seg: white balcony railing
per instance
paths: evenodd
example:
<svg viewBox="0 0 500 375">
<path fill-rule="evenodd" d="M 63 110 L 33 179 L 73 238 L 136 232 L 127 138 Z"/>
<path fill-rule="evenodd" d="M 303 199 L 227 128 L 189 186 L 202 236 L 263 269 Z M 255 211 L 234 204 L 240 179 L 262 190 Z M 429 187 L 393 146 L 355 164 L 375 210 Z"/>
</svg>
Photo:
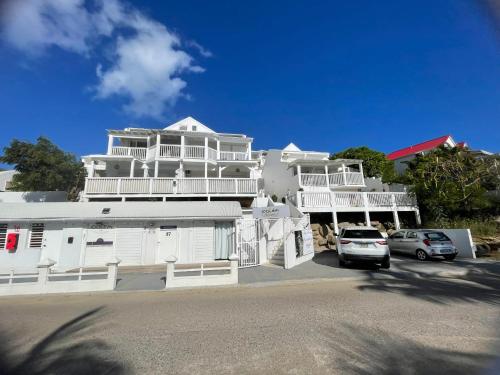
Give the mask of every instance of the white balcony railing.
<svg viewBox="0 0 500 375">
<path fill-rule="evenodd" d="M 216 194 L 233 194 L 256 195 L 258 191 L 257 179 L 243 178 L 147 178 L 87 178 L 85 186 L 84 194 L 92 195 L 101 194 L 110 194 L 114 195 L 127 194 L 151 195 L 166 194 L 199 194 L 203 195 Z"/>
<path fill-rule="evenodd" d="M 248 160 L 248 153 L 244 152 L 237 152 L 221 151 L 220 154 L 220 160 L 227 161 L 239 161 Z"/>
<path fill-rule="evenodd" d="M 123 156 L 132 156 L 140 160 L 145 160 L 147 156 L 147 148 L 139 147 L 129 147 L 119 146 L 115 146 L 111 148 L 111 153 L 112 155 Z"/>
<path fill-rule="evenodd" d="M 161 146 L 160 144 L 160 155 L 159 153 L 160 158 L 180 158 L 181 154 L 181 146 L 179 145 L 162 144 Z"/>
<path fill-rule="evenodd" d="M 304 173 L 301 174 L 301 186 L 308 187 L 324 187 L 331 186 L 329 187 L 344 186 L 364 186 L 364 180 L 362 174 L 359 172 L 348 172 L 344 173 L 340 172 L 341 173 L 333 173 L 328 175 L 324 174 L 320 174 Z"/>
<path fill-rule="evenodd" d="M 297 202 L 297 206 L 301 209 L 332 208 L 386 208 L 389 210 L 399 207 L 417 207 L 417 202 L 413 195 L 403 192 L 314 192 L 310 192 L 298 191 L 297 198 L 292 200 Z"/>
</svg>

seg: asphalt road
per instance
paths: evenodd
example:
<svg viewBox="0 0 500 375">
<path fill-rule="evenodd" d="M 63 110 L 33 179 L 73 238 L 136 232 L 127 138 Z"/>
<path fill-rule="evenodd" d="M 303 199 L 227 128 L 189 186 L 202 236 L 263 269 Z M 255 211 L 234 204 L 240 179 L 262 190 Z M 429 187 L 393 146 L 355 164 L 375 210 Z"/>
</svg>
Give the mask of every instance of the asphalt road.
<svg viewBox="0 0 500 375">
<path fill-rule="evenodd" d="M 161 292 L 130 292 L 80 295 L 4 298 L 0 299 L 1 324 L 2 329 L 0 366 L 7 367 L 22 362 L 21 373 L 33 374 L 46 372 L 80 374 L 92 373 L 187 374 L 321 374 L 330 373 L 353 374 L 465 374 L 482 373 L 492 366 L 500 349 L 500 280 L 497 273 L 485 269 L 455 278 L 417 275 L 359 281 L 292 282 L 276 286 L 246 286 Z"/>
</svg>

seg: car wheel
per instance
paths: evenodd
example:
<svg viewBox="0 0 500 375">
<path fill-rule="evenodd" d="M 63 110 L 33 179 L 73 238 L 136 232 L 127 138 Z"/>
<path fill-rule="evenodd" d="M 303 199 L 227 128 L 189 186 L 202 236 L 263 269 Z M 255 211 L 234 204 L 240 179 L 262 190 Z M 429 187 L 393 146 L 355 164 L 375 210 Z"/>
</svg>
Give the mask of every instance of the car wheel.
<svg viewBox="0 0 500 375">
<path fill-rule="evenodd" d="M 390 259 L 386 259 L 388 260 L 384 260 L 381 264 L 381 268 L 386 269 L 390 269 Z"/>
<path fill-rule="evenodd" d="M 455 259 L 456 255 L 445 255 L 444 258 L 445 260 L 452 261 Z"/>
<path fill-rule="evenodd" d="M 428 257 L 427 253 L 423 250 L 420 249 L 416 251 L 416 256 L 418 260 L 423 261 L 427 260 L 428 258 Z"/>
</svg>

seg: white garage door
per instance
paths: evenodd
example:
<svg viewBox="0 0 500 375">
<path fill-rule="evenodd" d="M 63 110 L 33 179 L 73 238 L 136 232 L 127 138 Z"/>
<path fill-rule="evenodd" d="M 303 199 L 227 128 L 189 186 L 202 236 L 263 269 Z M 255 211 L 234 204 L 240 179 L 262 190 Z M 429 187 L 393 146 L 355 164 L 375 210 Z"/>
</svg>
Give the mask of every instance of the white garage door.
<svg viewBox="0 0 500 375">
<path fill-rule="evenodd" d="M 195 221 L 193 228 L 194 234 L 193 238 L 194 240 L 192 244 L 194 251 L 194 262 L 209 262 L 214 261 L 215 257 L 214 246 L 214 221 Z"/>
<path fill-rule="evenodd" d="M 116 257 L 120 259 L 121 261 L 120 265 L 142 265 L 143 242 L 144 230 L 143 228 L 131 228 L 116 228 L 116 238 L 115 251 Z"/>
<path fill-rule="evenodd" d="M 114 229 L 110 228 L 104 229 L 87 229 L 85 252 L 84 263 L 85 266 L 104 266 L 114 256 Z"/>
</svg>

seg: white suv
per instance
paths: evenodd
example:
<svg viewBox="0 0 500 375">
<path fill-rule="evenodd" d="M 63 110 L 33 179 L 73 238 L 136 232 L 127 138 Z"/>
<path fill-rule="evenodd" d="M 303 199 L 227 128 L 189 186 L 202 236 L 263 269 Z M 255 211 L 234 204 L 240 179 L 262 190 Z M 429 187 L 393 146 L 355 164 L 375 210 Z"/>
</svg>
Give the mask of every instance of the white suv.
<svg viewBox="0 0 500 375">
<path fill-rule="evenodd" d="M 336 246 L 338 254 L 340 266 L 345 266 L 346 262 L 353 261 L 369 261 L 374 263 L 381 264 L 382 268 L 390 269 L 390 252 L 386 240 L 377 229 L 370 227 L 350 227 L 346 228 L 342 228 L 336 239 Z"/>
</svg>

